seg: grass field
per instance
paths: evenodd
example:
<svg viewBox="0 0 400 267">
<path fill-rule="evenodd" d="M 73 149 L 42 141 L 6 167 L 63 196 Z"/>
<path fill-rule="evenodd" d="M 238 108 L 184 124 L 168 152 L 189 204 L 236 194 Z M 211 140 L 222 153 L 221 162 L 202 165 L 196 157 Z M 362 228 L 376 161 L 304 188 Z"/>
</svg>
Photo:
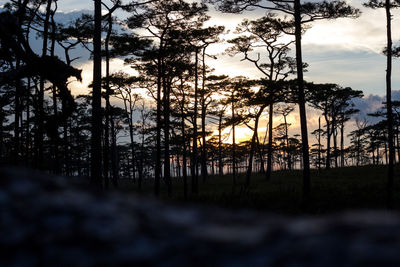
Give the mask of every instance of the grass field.
<svg viewBox="0 0 400 267">
<path fill-rule="evenodd" d="M 218 206 L 233 209 L 252 209 L 292 215 L 303 214 L 320 214 L 347 210 L 362 209 L 386 209 L 386 166 L 364 166 L 362 167 L 349 167 L 318 171 L 313 169 L 311 176 L 312 182 L 312 194 L 310 203 L 305 209 L 302 204 L 302 171 L 279 171 L 273 172 L 271 180 L 267 182 L 262 174 L 254 174 L 249 189 L 244 189 L 244 175 L 239 175 L 237 185 L 232 188 L 232 175 L 218 176 L 210 176 L 204 184 L 199 176 L 199 195 L 189 193 L 189 200 L 185 201 L 183 197 L 183 184 L 181 180 L 175 179 L 173 183 L 173 197 L 167 198 L 166 189 L 162 184 L 162 199 L 175 202 L 187 202 Z M 396 166 L 395 176 L 394 199 L 396 209 L 400 209 L 400 185 L 399 176 L 400 166 Z M 126 181 L 120 184 L 123 191 L 133 191 L 138 192 L 135 185 Z M 140 194 L 148 195 L 153 193 L 152 183 L 146 182 Z M 189 176 L 189 190 L 191 180 Z"/>
</svg>

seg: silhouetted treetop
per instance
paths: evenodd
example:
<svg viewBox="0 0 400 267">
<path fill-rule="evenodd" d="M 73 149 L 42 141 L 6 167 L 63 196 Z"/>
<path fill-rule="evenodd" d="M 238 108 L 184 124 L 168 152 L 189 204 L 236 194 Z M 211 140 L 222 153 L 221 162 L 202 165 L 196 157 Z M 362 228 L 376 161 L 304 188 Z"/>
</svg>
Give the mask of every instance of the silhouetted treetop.
<svg viewBox="0 0 400 267">
<path fill-rule="evenodd" d="M 387 3 L 387 1 L 383 0 L 369 0 L 367 3 L 363 3 L 364 6 L 367 7 L 374 9 L 381 8 L 385 8 Z M 390 7 L 388 8 L 396 8 L 400 7 L 400 1 L 398 0 L 390 0 Z"/>
<path fill-rule="evenodd" d="M 305 23 L 322 19 L 333 19 L 341 17 L 357 17 L 361 14 L 359 10 L 348 5 L 346 1 L 334 0 L 336 1 L 326 1 L 310 2 L 306 1 L 301 3 L 300 11 L 302 15 L 302 22 Z M 206 0 L 207 2 L 216 4 L 220 11 L 232 13 L 239 13 L 249 9 L 260 8 L 270 10 L 282 11 L 287 14 L 294 15 L 295 12 L 294 5 L 295 0 L 268 0 L 270 1 L 262 0 Z"/>
</svg>

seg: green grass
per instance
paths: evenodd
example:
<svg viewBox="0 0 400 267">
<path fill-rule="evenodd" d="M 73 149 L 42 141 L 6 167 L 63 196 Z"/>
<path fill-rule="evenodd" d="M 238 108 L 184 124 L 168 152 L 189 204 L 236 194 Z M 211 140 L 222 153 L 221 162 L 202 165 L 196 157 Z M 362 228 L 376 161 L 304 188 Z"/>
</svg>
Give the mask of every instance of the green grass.
<svg viewBox="0 0 400 267">
<path fill-rule="evenodd" d="M 199 181 L 199 195 L 189 193 L 189 200 L 185 201 L 183 197 L 183 184 L 181 180 L 175 179 L 173 183 L 173 198 L 167 198 L 166 189 L 162 184 L 161 198 L 168 201 L 183 203 L 183 202 L 198 203 L 234 209 L 240 209 L 244 208 L 284 214 L 318 214 L 355 209 L 384 209 L 386 205 L 386 166 L 364 166 L 362 167 L 350 167 L 319 171 L 313 170 L 311 176 L 312 185 L 311 192 L 311 201 L 307 207 L 302 206 L 302 171 L 274 171 L 270 180 L 266 181 L 262 174 L 253 174 L 250 187 L 245 190 L 244 183 L 245 175 L 239 175 L 237 185 L 232 188 L 232 175 L 218 176 L 209 176 L 206 182 Z M 138 192 L 136 186 L 126 181 L 121 184 L 121 190 L 130 192 L 132 191 L 147 195 L 152 194 L 153 190 L 152 184 L 148 182 L 144 184 L 142 192 Z M 400 183 L 398 174 L 400 169 L 397 165 L 395 179 L 394 196 L 395 208 L 400 208 Z M 190 177 L 189 179 L 189 190 L 190 188 Z"/>
</svg>

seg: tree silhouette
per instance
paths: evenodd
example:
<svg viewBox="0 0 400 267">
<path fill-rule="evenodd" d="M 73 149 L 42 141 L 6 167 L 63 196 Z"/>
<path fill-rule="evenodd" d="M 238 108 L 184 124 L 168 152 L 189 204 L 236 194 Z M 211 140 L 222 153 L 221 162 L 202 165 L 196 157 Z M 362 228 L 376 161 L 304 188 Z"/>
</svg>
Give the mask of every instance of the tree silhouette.
<svg viewBox="0 0 400 267">
<path fill-rule="evenodd" d="M 344 123 L 350 119 L 349 116 L 357 111 L 352 108 L 353 105 L 351 101 L 353 98 L 362 97 L 362 91 L 354 90 L 348 87 L 344 88 L 334 84 L 319 84 L 307 83 L 307 90 L 308 100 L 311 106 L 322 111 L 322 115 L 324 116 L 326 124 L 327 147 L 326 168 L 329 169 L 331 162 L 331 137 L 334 136 L 334 147 L 335 167 L 337 167 L 337 159 L 338 155 L 337 150 L 337 144 L 336 133 L 338 128 L 340 128 L 343 136 L 344 128 Z M 343 141 L 341 145 L 343 147 Z"/>
<path fill-rule="evenodd" d="M 317 140 L 318 143 L 313 145 L 317 147 L 317 158 L 316 165 L 318 168 L 318 170 L 320 170 L 323 159 L 322 158 L 322 150 L 323 146 L 321 143 L 321 136 L 324 132 L 321 127 L 321 117 L 318 117 L 318 129 L 315 130 L 311 133 L 316 136 Z"/>
<path fill-rule="evenodd" d="M 145 171 L 144 172 L 146 162 L 146 158 L 148 158 L 148 152 L 146 152 L 146 136 L 148 136 L 151 125 L 150 125 L 149 121 L 151 114 L 149 108 L 144 100 L 142 100 L 139 106 L 139 109 L 140 117 L 135 126 L 137 130 L 140 135 L 140 154 L 138 164 L 139 177 L 138 178 L 138 189 L 141 190 L 144 177 Z"/>
<path fill-rule="evenodd" d="M 365 154 L 366 150 L 365 149 L 366 143 L 367 141 L 365 137 L 365 132 L 368 125 L 368 122 L 365 120 L 360 121 L 359 119 L 356 119 L 356 129 L 352 131 L 349 135 L 351 144 L 350 149 L 353 153 L 353 158 L 355 158 L 356 162 L 356 166 L 358 166 L 365 162 L 366 155 Z"/>
<path fill-rule="evenodd" d="M 159 189 L 161 173 L 161 127 L 164 127 L 164 179 L 167 183 L 169 192 L 171 195 L 169 142 L 170 122 L 170 104 L 173 85 L 177 80 L 182 72 L 187 70 L 182 68 L 190 58 L 191 51 L 192 47 L 190 43 L 191 34 L 190 33 L 191 29 L 198 27 L 209 17 L 205 16 L 206 6 L 195 3 L 189 4 L 181 0 L 174 1 L 157 1 L 146 6 L 143 13 L 136 14 L 128 19 L 128 24 L 131 28 L 140 27 L 146 29 L 157 42 L 152 52 L 146 54 L 144 60 L 150 63 L 149 67 L 157 72 L 157 91 L 156 95 L 157 111 L 156 155 L 155 178 L 155 194 L 159 195 Z M 150 66 L 154 61 L 156 66 Z M 197 63 L 194 68 L 197 69 Z M 197 78 L 195 82 L 197 85 Z"/>
<path fill-rule="evenodd" d="M 269 195 L 279 181 L 271 180 L 249 187 L 263 176 L 270 177 L 272 170 L 288 170 L 275 174 L 297 178 L 296 169 L 303 169 L 303 204 L 310 204 L 310 164 L 316 168 L 388 164 L 387 199 L 389 208 L 394 200 L 391 166 L 400 160 L 400 102 L 391 100 L 390 89 L 391 57 L 399 55 L 400 48 L 392 47 L 390 18 L 392 10 L 400 5 L 400 1 L 371 0 L 365 6 L 386 9 L 388 45 L 384 52 L 387 57 L 387 100 L 380 109 L 370 114 L 371 122 L 357 118 L 353 126 L 353 119 L 358 111 L 353 100 L 362 96 L 362 92 L 334 84 L 317 84 L 304 82 L 303 74 L 307 65 L 302 61 L 301 38 L 314 20 L 358 16 L 359 11 L 350 7 L 342 1 L 256 0 L 203 0 L 215 3 L 222 11 L 237 12 L 258 8 L 267 12 L 259 17 L 246 19 L 238 25 L 233 39 L 226 42 L 220 39 L 223 27 L 210 25 L 207 6 L 196 1 L 173 0 L 95 1 L 95 14 L 72 15 L 68 24 L 60 20 L 61 0 L 13 0 L 3 5 L 0 14 L 0 165 L 27 166 L 62 175 L 81 177 L 79 181 L 89 180 L 95 189 L 112 186 L 145 193 L 152 187 L 156 195 L 195 201 L 210 199 L 228 204 L 254 203 L 256 207 L 265 207 L 257 198 L 258 191 L 267 186 Z M 250 80 L 242 76 L 232 77 L 223 74 L 224 69 L 213 70 L 208 64 L 217 59 L 212 49 L 218 46 L 229 46 L 228 53 L 241 56 L 262 78 L 258 80 Z M 73 91 L 88 90 L 87 95 L 73 96 L 70 91 L 76 80 L 82 80 L 82 71 L 74 67 L 78 64 L 87 65 L 82 56 L 89 52 L 93 58 L 93 83 L 86 88 L 80 87 Z M 308 147 L 305 103 L 315 116 L 308 123 L 314 127 L 312 147 Z M 294 132 L 292 113 L 299 104 L 301 134 Z M 132 71 L 112 73 L 114 60 L 125 63 Z M 240 133 L 247 126 L 253 135 L 246 141 Z M 232 194 L 216 195 L 229 189 L 232 178 Z M 297 194 L 297 183 L 292 183 L 288 189 Z M 315 175 L 322 176 L 331 172 L 319 171 Z M 289 50 L 292 46 L 297 50 L 292 54 Z M 105 68 L 102 77 L 101 62 Z M 200 175 L 204 184 L 199 184 Z"/>
<path fill-rule="evenodd" d="M 331 1 L 305 2 L 303 3 L 299 0 L 271 0 L 266 2 L 259 0 L 206 0 L 211 3 L 217 3 L 220 10 L 226 12 L 239 13 L 247 9 L 258 8 L 275 11 L 280 11 L 286 15 L 290 16 L 289 20 L 281 21 L 281 27 L 287 33 L 295 36 L 296 57 L 298 94 L 298 100 L 300 116 L 302 142 L 303 164 L 303 196 L 306 205 L 310 195 L 310 173 L 309 150 L 305 100 L 303 71 L 302 50 L 301 37 L 305 27 L 303 25 L 317 20 L 328 19 L 333 19 L 341 17 L 358 17 L 359 11 L 351 7 L 344 1 Z"/>
<path fill-rule="evenodd" d="M 250 33 L 250 35 L 243 35 L 230 41 L 234 46 L 228 50 L 231 54 L 243 53 L 243 59 L 252 62 L 255 66 L 265 77 L 268 82 L 263 84 L 265 84 L 256 96 L 261 107 L 256 117 L 256 121 L 251 146 L 247 176 L 247 183 L 249 183 L 252 170 L 252 162 L 257 134 L 258 120 L 266 106 L 269 106 L 269 135 L 266 180 L 269 180 L 272 168 L 272 150 L 273 106 L 279 97 L 278 92 L 282 90 L 276 87 L 273 83 L 279 80 L 284 80 L 289 74 L 293 73 L 294 61 L 288 54 L 290 45 L 293 41 L 282 42 L 281 38 L 283 34 L 280 23 L 275 14 L 270 13 L 266 16 L 254 21 L 244 20 L 236 29 L 237 33 Z M 265 58 L 261 57 L 261 48 Z"/>
<path fill-rule="evenodd" d="M 225 126 L 225 122 L 228 118 L 226 113 L 229 104 L 226 98 L 229 96 L 224 96 L 220 93 L 220 98 L 218 101 L 214 100 L 211 104 L 212 111 L 209 113 L 212 115 L 211 119 L 214 120 L 217 125 L 218 136 L 217 140 L 218 152 L 217 151 L 218 157 L 218 173 L 221 177 L 224 173 L 223 168 L 224 167 L 223 146 L 223 139 L 222 132 Z M 224 75 L 220 76 L 209 76 L 208 79 L 209 83 L 208 85 L 213 91 L 218 92 L 222 92 L 229 84 L 229 77 Z"/>
<path fill-rule="evenodd" d="M 212 44 L 220 41 L 219 36 L 226 29 L 222 26 L 216 26 L 212 27 L 203 28 L 194 33 L 194 37 L 201 39 L 203 44 L 202 49 L 202 87 L 200 93 L 201 119 L 201 135 L 202 139 L 201 160 L 201 169 L 202 179 L 205 183 L 207 176 L 207 167 L 206 134 L 206 126 L 207 106 L 211 103 L 210 99 L 213 92 L 212 90 L 207 90 L 206 87 L 207 74 L 205 61 L 207 48 Z"/>
<path fill-rule="evenodd" d="M 109 132 L 110 124 L 113 125 L 114 124 L 113 119 L 110 112 L 111 108 L 110 99 L 111 92 L 110 85 L 110 47 L 111 37 L 113 29 L 113 19 L 112 14 L 114 10 L 116 10 L 120 3 L 119 1 L 113 1 L 114 6 L 111 8 L 102 2 L 102 4 L 108 11 L 104 18 L 107 22 L 107 27 L 106 36 L 104 40 L 105 67 L 105 75 L 104 84 L 105 92 L 104 96 L 105 102 L 105 110 L 104 115 L 105 119 L 104 128 L 104 136 L 103 159 L 103 173 L 105 182 L 107 188 L 109 181 L 109 165 L 110 143 Z M 112 141 L 111 148 L 111 157 L 112 167 L 113 179 L 117 179 L 116 160 L 116 143 Z M 132 174 L 135 175 L 135 168 L 133 164 L 133 170 Z M 132 127 L 132 123 L 130 123 L 130 130 Z"/>
<path fill-rule="evenodd" d="M 131 162 L 130 164 L 133 181 L 135 184 L 136 180 L 135 174 L 136 170 L 136 163 L 134 135 L 134 111 L 137 103 L 142 97 L 134 90 L 140 89 L 144 86 L 141 85 L 142 79 L 134 76 L 129 77 L 124 73 L 120 72 L 116 73 L 109 77 L 109 90 L 113 89 L 119 95 L 115 96 L 123 101 L 124 106 L 127 123 L 128 123 L 129 131 L 131 155 Z"/>
<path fill-rule="evenodd" d="M 201 114 L 202 136 L 203 146 L 201 152 L 201 172 L 204 182 L 207 176 L 205 141 L 205 127 L 206 113 L 205 109 L 206 105 L 206 94 L 205 90 L 206 74 L 206 67 L 205 62 L 206 50 L 209 45 L 218 41 L 218 35 L 222 33 L 224 29 L 223 27 L 213 27 L 203 28 L 203 22 L 209 19 L 209 17 L 203 17 L 197 25 L 189 31 L 188 41 L 193 50 L 195 58 L 194 63 L 194 92 L 193 133 L 192 157 L 193 161 L 192 166 L 192 193 L 198 193 L 198 172 L 199 174 L 198 165 L 198 128 L 197 124 L 198 112 L 198 106 L 200 103 L 201 109 Z M 199 91 L 199 56 L 202 52 L 203 67 L 202 65 L 202 85 Z"/>
<path fill-rule="evenodd" d="M 391 83 L 392 65 L 392 54 L 393 56 L 391 25 L 392 16 L 391 13 L 391 9 L 400 7 L 400 1 L 396 0 L 393 1 L 389 0 L 379 1 L 381 0 L 371 0 L 363 5 L 374 9 L 379 8 L 385 8 L 386 20 L 386 34 L 387 40 L 386 53 L 387 59 L 386 82 L 386 92 L 387 114 L 388 139 L 389 153 L 388 171 L 387 178 L 387 204 L 388 208 L 393 208 L 393 191 L 394 163 L 395 153 L 393 139 L 393 123 Z"/>
<path fill-rule="evenodd" d="M 94 0 L 94 26 L 93 49 L 93 78 L 92 101 L 92 119 L 91 152 L 91 182 L 95 187 L 100 188 L 102 187 L 102 164 L 101 153 L 102 149 L 101 138 L 102 121 L 101 108 L 101 86 L 102 82 L 101 73 L 101 62 L 102 64 L 101 54 L 101 0 Z"/>
<path fill-rule="evenodd" d="M 284 129 L 285 133 L 284 136 L 286 144 L 285 153 L 284 157 L 286 158 L 287 162 L 287 167 L 290 171 L 292 168 L 292 162 L 289 147 L 289 139 L 288 128 L 290 125 L 289 123 L 288 125 L 287 119 L 288 115 L 294 110 L 294 106 L 291 104 L 282 104 L 278 106 L 275 112 L 275 113 L 283 116 L 284 120 Z"/>
<path fill-rule="evenodd" d="M 26 144 L 32 144 L 30 140 L 30 123 L 35 119 L 34 126 L 35 137 L 34 148 L 34 160 L 36 167 L 43 168 L 43 157 L 44 145 L 48 143 L 43 142 L 45 133 L 53 141 L 52 148 L 53 159 L 57 160 L 58 154 L 55 142 L 58 138 L 58 127 L 59 123 L 65 121 L 73 112 L 75 105 L 74 101 L 67 86 L 67 81 L 69 77 L 74 76 L 81 81 L 81 71 L 76 69 L 57 58 L 54 54 L 54 47 L 55 41 L 54 34 L 54 23 L 51 33 L 51 38 L 50 55 L 47 55 L 47 48 L 43 56 L 38 56 L 32 49 L 29 43 L 29 33 L 32 28 L 31 24 L 36 23 L 41 27 L 43 26 L 42 22 L 47 18 L 41 19 L 42 14 L 37 12 L 32 12 L 32 9 L 37 11 L 41 3 L 33 3 L 29 6 L 29 1 L 19 2 L 14 6 L 9 5 L 6 11 L 2 12 L 0 16 L 1 23 L 0 30 L 1 48 L 11 55 L 6 58 L 11 67 L 0 74 L 0 85 L 14 83 L 16 92 L 14 100 L 15 105 L 14 128 L 14 147 L 17 146 L 13 153 L 19 158 L 22 152 L 21 146 L 23 139 L 22 133 L 26 135 Z M 53 86 L 53 109 L 46 113 L 42 110 L 45 103 L 41 96 L 45 81 L 50 82 Z M 49 25 L 47 25 L 47 30 L 36 30 L 43 38 L 43 46 L 47 47 L 49 38 Z M 55 99 L 55 88 L 58 88 L 58 94 L 64 104 L 62 112 L 58 112 Z M 26 132 L 22 131 L 23 118 L 22 114 L 24 110 L 22 106 L 23 103 L 27 104 L 26 109 Z M 48 8 L 46 12 L 49 20 L 55 10 L 50 10 L 51 2 L 46 2 Z M 27 162 L 31 157 L 28 145 L 26 145 L 25 158 Z M 36 89 L 36 97 L 30 99 L 32 83 Z M 32 104 L 35 117 L 30 116 L 32 110 L 28 107 Z M 36 87 L 37 77 L 41 80 Z M 17 63 L 13 66 L 13 60 Z M 54 169 L 59 170 L 58 165 Z"/>
<path fill-rule="evenodd" d="M 241 76 L 236 76 L 238 77 L 231 78 L 228 83 L 224 90 L 224 95 L 225 97 L 224 104 L 229 105 L 231 117 L 226 123 L 232 127 L 231 133 L 232 133 L 231 161 L 232 163 L 232 190 L 234 190 L 237 183 L 237 155 L 236 132 L 236 126 L 246 118 L 237 111 L 244 108 L 244 99 L 248 99 L 251 94 L 250 89 L 254 82 L 245 77 Z"/>
<path fill-rule="evenodd" d="M 180 124 L 181 138 L 180 142 L 182 147 L 183 180 L 184 192 L 184 197 L 186 201 L 188 198 L 188 180 L 187 167 L 188 145 L 188 141 L 187 134 L 188 136 L 186 121 L 190 115 L 188 109 L 189 98 L 190 88 L 185 82 L 183 76 L 180 79 L 180 83 L 175 92 L 175 97 L 178 105 L 177 106 L 178 111 L 176 112 L 178 117 L 180 117 Z M 188 78 L 190 77 L 185 77 Z"/>
</svg>

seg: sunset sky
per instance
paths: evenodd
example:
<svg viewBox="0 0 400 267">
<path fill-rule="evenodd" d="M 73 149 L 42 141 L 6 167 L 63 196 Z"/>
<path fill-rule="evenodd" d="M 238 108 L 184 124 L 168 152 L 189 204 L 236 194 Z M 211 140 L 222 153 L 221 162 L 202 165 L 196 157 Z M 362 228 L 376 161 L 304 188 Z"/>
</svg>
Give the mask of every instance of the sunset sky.
<svg viewBox="0 0 400 267">
<path fill-rule="evenodd" d="M 335 83 L 358 90 L 362 90 L 365 95 L 363 100 L 357 101 L 357 105 L 361 110 L 363 114 L 370 112 L 377 108 L 384 99 L 385 91 L 385 78 L 386 60 L 381 52 L 386 42 L 385 30 L 386 30 L 384 10 L 374 10 L 361 7 L 364 1 L 354 0 L 348 0 L 348 3 L 358 8 L 363 12 L 359 19 L 341 19 L 315 22 L 303 37 L 303 60 L 309 64 L 308 71 L 304 74 L 307 81 L 319 83 Z M 207 64 L 215 68 L 215 74 L 226 74 L 231 76 L 244 75 L 250 78 L 256 78 L 260 77 L 258 72 L 251 63 L 240 61 L 240 56 L 232 57 L 222 54 L 227 46 L 226 44 L 220 44 L 210 47 L 209 53 L 218 54 L 218 60 L 208 59 Z M 210 6 L 209 14 L 212 18 L 208 25 L 223 25 L 233 33 L 236 26 L 244 18 L 254 19 L 263 15 L 266 11 L 258 10 L 252 11 L 241 14 L 222 14 Z M 71 0 L 60 0 L 58 3 L 59 19 L 65 22 L 85 10 L 87 14 L 93 10 L 93 1 Z M 76 66 L 83 69 L 83 77 L 84 81 L 81 85 L 76 82 L 72 85 L 72 94 L 87 93 L 87 85 L 92 80 L 91 65 L 87 52 Z M 394 59 L 393 72 L 393 90 L 400 90 L 400 59 Z M 393 11 L 393 31 L 392 35 L 395 42 L 400 40 L 400 27 L 396 27 L 400 22 L 400 11 Z M 317 125 L 318 112 L 309 110 L 309 132 L 313 131 Z M 113 60 L 112 71 L 117 71 L 121 69 L 130 70 L 128 66 L 123 66 L 122 60 Z M 293 114 L 289 119 L 293 123 L 291 131 L 296 131 L 297 125 L 297 114 Z M 400 99 L 400 92 L 394 92 L 394 98 Z M 232 38 L 233 34 L 228 34 L 224 39 Z M 0 0 L 0 6 L 7 1 Z"/>
</svg>

